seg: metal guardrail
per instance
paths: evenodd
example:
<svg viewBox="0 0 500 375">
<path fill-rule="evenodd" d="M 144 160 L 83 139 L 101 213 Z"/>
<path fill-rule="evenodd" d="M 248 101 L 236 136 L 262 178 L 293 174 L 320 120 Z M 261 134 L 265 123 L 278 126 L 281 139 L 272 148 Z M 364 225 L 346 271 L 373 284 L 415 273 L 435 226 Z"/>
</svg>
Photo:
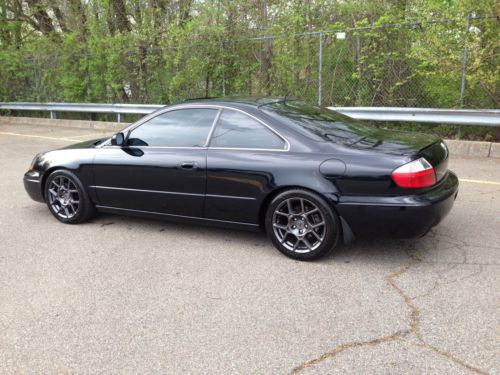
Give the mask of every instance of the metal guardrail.
<svg viewBox="0 0 500 375">
<path fill-rule="evenodd" d="M 464 110 L 420 108 L 382 107 L 328 107 L 329 109 L 334 110 L 351 117 L 362 120 L 389 121 L 467 125 L 476 125 L 500 127 L 500 110 Z M 148 114 L 165 106 L 163 105 L 125 104 L 102 104 L 80 103 L 39 103 L 17 102 L 0 102 L 0 110 L 35 111 L 45 111 L 50 112 L 51 118 L 56 119 L 56 112 L 105 113 L 112 113 L 117 115 L 117 121 L 121 123 L 123 114 Z"/>
<path fill-rule="evenodd" d="M 440 123 L 445 124 L 468 125 L 493 126 L 500 127 L 500 110 L 465 110 L 421 108 L 382 107 L 328 107 L 329 109 L 334 110 L 351 117 L 362 120 L 389 121 L 411 122 L 424 123 Z"/>
<path fill-rule="evenodd" d="M 105 104 L 83 103 L 46 103 L 24 102 L 0 102 L 0 110 L 34 111 L 45 111 L 50 112 L 50 117 L 55 120 L 57 112 L 95 113 L 111 113 L 117 115 L 117 121 L 121 122 L 123 114 L 148 114 L 165 106 L 163 105 L 129 104 Z"/>
</svg>

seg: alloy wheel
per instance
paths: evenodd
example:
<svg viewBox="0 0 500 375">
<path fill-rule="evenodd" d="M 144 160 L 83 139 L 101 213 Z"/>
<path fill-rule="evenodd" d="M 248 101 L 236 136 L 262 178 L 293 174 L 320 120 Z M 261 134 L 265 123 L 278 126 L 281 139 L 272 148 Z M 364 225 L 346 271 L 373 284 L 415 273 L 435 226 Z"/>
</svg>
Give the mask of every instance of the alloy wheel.
<svg viewBox="0 0 500 375">
<path fill-rule="evenodd" d="M 317 249 L 323 242 L 325 238 L 326 229 L 326 225 L 324 217 L 318 206 L 309 200 L 304 198 L 292 198 L 286 199 L 278 205 L 273 214 L 272 222 L 274 234 L 278 240 L 284 247 L 290 251 L 298 253 L 308 253 Z"/>
<path fill-rule="evenodd" d="M 63 176 L 57 176 L 51 180 L 48 190 L 49 196 L 49 204 L 54 213 L 61 218 L 66 219 L 71 219 L 77 214 L 80 206 L 80 196 L 77 188 L 74 182 L 70 178 Z"/>
</svg>

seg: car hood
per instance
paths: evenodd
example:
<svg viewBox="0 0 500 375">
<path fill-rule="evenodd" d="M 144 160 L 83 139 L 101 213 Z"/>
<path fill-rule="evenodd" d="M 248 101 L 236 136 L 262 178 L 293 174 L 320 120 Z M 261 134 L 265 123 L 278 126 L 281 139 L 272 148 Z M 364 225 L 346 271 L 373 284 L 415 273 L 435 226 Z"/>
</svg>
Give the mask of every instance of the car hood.
<svg viewBox="0 0 500 375">
<path fill-rule="evenodd" d="M 101 138 L 89 140 L 70 145 L 63 148 L 64 149 L 81 149 L 94 148 L 98 145 L 110 138 L 108 137 L 104 138 Z"/>
</svg>

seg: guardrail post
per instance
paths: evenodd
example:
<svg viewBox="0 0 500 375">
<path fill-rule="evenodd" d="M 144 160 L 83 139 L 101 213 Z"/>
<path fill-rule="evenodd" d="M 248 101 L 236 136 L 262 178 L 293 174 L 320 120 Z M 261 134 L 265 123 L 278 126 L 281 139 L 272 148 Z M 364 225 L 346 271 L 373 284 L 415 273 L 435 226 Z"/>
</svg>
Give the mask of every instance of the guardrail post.
<svg viewBox="0 0 500 375">
<path fill-rule="evenodd" d="M 118 113 L 117 116 L 117 122 L 120 123 L 121 123 L 122 117 L 121 113 Z"/>
<path fill-rule="evenodd" d="M 50 118 L 52 119 L 56 119 L 56 112 L 52 111 L 50 111 Z"/>
</svg>

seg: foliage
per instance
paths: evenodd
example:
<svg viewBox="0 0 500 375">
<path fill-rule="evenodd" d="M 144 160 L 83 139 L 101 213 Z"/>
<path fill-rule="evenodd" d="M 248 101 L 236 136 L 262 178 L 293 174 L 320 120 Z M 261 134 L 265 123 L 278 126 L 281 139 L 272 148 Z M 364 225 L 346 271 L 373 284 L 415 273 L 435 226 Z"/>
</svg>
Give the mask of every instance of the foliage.
<svg viewBox="0 0 500 375">
<path fill-rule="evenodd" d="M 312 103 L 318 99 L 319 63 L 319 31 L 323 31 L 322 87 L 322 105 L 459 107 L 464 50 L 467 45 L 467 69 L 464 102 L 466 107 L 497 108 L 500 100 L 499 79 L 500 38 L 498 27 L 498 11 L 495 0 L 347 0 L 84 0 L 0 0 L 0 101 L 128 102 L 137 103 L 170 103 L 194 97 L 230 95 L 282 95 L 290 93 Z M 255 38 L 264 35 L 276 37 L 265 39 Z"/>
</svg>

